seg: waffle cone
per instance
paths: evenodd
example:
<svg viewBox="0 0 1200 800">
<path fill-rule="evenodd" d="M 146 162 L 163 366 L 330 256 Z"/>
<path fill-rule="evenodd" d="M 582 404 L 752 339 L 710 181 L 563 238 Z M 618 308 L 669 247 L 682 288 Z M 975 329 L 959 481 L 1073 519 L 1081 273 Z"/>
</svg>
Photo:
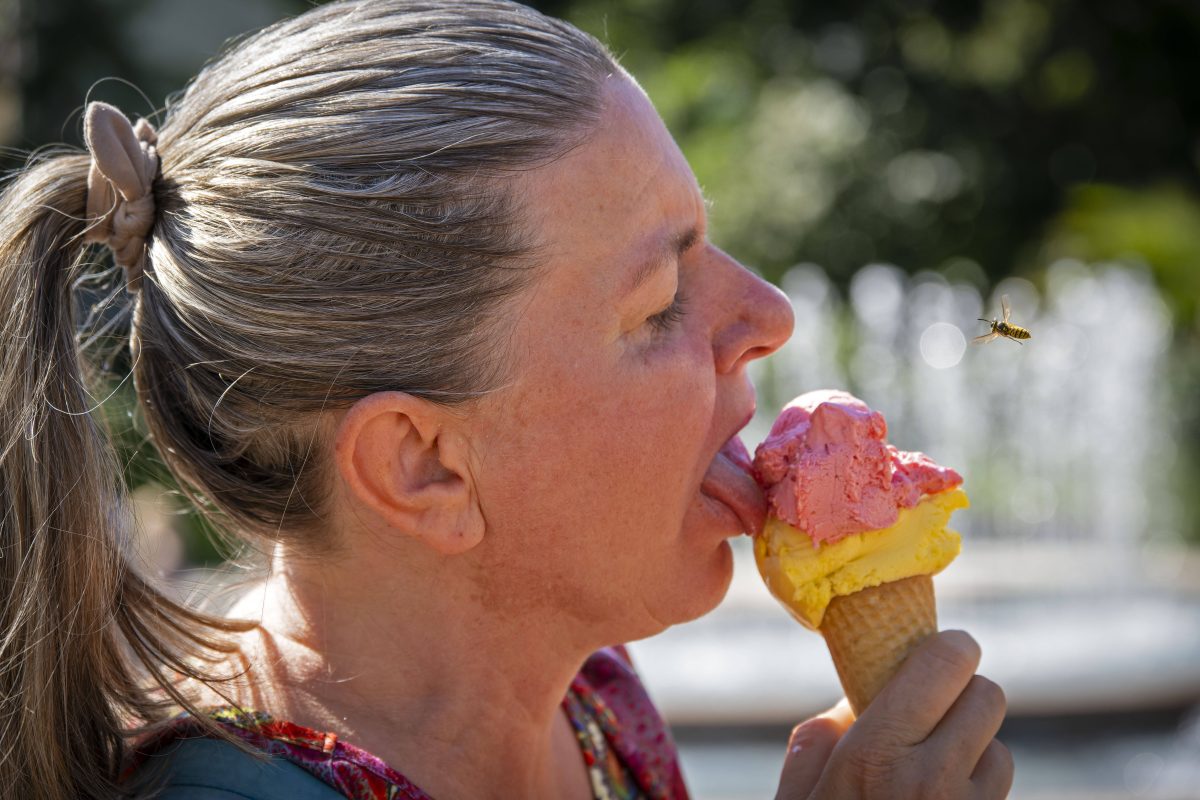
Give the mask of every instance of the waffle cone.
<svg viewBox="0 0 1200 800">
<path fill-rule="evenodd" d="M 820 626 L 847 697 L 855 713 L 861 714 L 896 671 L 911 651 L 925 638 L 937 631 L 936 610 L 931 576 L 922 575 L 890 582 L 832 599 L 825 613 Z"/>
</svg>

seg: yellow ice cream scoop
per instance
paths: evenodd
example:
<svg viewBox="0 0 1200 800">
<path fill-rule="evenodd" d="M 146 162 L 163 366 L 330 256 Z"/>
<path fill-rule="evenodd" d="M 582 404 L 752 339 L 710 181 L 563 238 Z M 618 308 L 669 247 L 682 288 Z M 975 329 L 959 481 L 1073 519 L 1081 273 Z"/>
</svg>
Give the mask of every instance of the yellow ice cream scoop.
<svg viewBox="0 0 1200 800">
<path fill-rule="evenodd" d="M 850 535 L 831 543 L 815 545 L 808 535 L 787 523 L 772 517 L 755 541 L 755 555 L 759 570 L 771 593 L 807 628 L 820 629 L 827 606 L 834 597 L 850 595 L 864 589 L 918 575 L 934 575 L 946 567 L 960 553 L 961 541 L 959 534 L 947 528 L 952 511 L 970 506 L 967 496 L 961 486 L 924 497 L 913 507 L 899 509 L 897 521 L 889 527 Z"/>
</svg>

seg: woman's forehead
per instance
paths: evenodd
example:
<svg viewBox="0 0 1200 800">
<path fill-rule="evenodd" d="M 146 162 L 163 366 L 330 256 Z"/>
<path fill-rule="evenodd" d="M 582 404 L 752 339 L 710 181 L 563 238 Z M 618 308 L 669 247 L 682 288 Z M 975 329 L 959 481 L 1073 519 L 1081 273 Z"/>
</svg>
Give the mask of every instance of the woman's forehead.
<svg viewBox="0 0 1200 800">
<path fill-rule="evenodd" d="M 703 201 L 696 181 L 685 159 L 643 91 L 628 78 L 613 75 L 606 86 L 604 111 L 591 137 L 559 160 L 526 174 L 530 182 L 526 201 L 535 219 L 544 254 L 552 261 L 584 264 L 618 260 L 625 262 L 679 231 L 702 221 Z"/>
</svg>

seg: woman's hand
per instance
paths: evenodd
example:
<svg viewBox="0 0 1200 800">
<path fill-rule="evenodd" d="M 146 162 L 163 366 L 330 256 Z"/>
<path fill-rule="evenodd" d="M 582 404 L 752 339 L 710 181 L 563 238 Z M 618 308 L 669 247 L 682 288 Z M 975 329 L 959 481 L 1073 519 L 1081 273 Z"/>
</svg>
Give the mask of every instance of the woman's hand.
<svg viewBox="0 0 1200 800">
<path fill-rule="evenodd" d="M 792 734 L 776 800 L 920 800 L 997 799 L 1006 797 L 1013 780 L 1013 760 L 1007 748 L 994 738 L 1003 720 L 1006 704 L 1003 692 L 992 681 L 974 674 L 980 659 L 980 648 L 973 638 L 961 631 L 944 631 L 929 638 L 911 656 L 856 722 L 846 702 L 798 726 Z"/>
</svg>

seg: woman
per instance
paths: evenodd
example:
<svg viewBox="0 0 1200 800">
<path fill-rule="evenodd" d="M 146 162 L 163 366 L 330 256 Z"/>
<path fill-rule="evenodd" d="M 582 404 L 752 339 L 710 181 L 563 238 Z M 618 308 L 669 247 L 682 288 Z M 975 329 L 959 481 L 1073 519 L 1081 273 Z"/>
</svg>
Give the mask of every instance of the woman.
<svg viewBox="0 0 1200 800">
<path fill-rule="evenodd" d="M 348 0 L 323 6 L 245 40 L 201 72 L 157 130 L 93 103 L 84 122 L 88 153 L 44 157 L 15 179 L 0 204 L 6 357 L 3 368 L 3 638 L 0 701 L 6 744 L 0 778 L 13 797 L 51 799 L 160 793 L 161 798 L 292 797 L 686 797 L 672 744 L 620 648 L 608 647 L 699 616 L 720 602 L 732 574 L 728 538 L 761 525 L 763 501 L 751 479 L 720 453 L 755 408 L 745 365 L 777 348 L 792 331 L 791 309 L 779 293 L 706 240 L 704 201 L 685 161 L 639 87 L 591 36 L 505 0 L 441 3 Z M 171 601 L 127 564 L 129 517 L 117 465 L 83 381 L 73 330 L 71 284 L 87 272 L 86 242 L 107 243 L 122 270 L 132 309 L 133 380 L 154 446 L 196 504 L 225 530 L 269 552 L 270 576 L 223 619 Z M 854 726 L 840 707 L 795 729 L 779 797 L 1003 797 L 1011 780 L 1011 760 L 993 737 L 1003 716 L 1003 694 L 975 672 L 979 649 L 962 633 L 933 638 Z"/>
</svg>

